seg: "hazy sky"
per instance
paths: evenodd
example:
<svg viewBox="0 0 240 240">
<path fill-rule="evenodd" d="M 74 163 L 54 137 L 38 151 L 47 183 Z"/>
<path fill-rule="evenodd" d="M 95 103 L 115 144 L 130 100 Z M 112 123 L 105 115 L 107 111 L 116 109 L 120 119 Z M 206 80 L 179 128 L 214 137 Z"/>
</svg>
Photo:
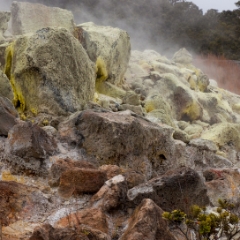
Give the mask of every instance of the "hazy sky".
<svg viewBox="0 0 240 240">
<path fill-rule="evenodd" d="M 192 2 L 196 4 L 199 8 L 203 10 L 204 14 L 207 10 L 212 9 L 216 9 L 220 12 L 224 10 L 231 10 L 236 9 L 236 7 L 234 3 L 238 1 L 239 0 L 192 0 Z"/>
<path fill-rule="evenodd" d="M 201 9 L 202 9 L 204 13 L 209 9 L 218 9 L 219 11 L 220 12 L 224 10 L 231 10 L 236 9 L 236 6 L 233 4 L 239 0 L 192 0 L 193 4 L 194 3 Z M 0 10 L 9 10 L 12 0 L 0 0 Z M 26 1 L 28 0 L 24 0 Z"/>
</svg>

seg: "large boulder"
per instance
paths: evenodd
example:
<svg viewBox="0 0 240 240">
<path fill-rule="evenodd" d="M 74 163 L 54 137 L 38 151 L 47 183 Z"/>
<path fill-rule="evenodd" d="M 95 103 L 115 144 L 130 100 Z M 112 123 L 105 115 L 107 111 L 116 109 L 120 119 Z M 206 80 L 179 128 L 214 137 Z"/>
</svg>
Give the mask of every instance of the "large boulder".
<svg viewBox="0 0 240 240">
<path fill-rule="evenodd" d="M 11 14 L 9 13 L 11 12 L 0 12 L 0 44 L 4 42 L 5 40 L 4 34 L 8 27 L 8 23 L 10 19 Z"/>
<path fill-rule="evenodd" d="M 183 167 L 175 170 L 171 170 L 160 177 L 152 179 L 146 183 L 137 186 L 133 188 L 128 191 L 128 198 L 131 204 L 138 204 L 145 198 L 149 198 L 155 201 L 157 205 L 161 207 L 164 211 L 171 211 L 175 209 L 181 209 L 185 211 L 185 212 L 189 210 L 190 206 L 196 204 L 200 206 L 205 206 L 209 204 L 209 199 L 207 194 L 207 190 L 203 182 L 203 180 L 197 172 L 189 168 Z"/>
<path fill-rule="evenodd" d="M 162 218 L 163 210 L 159 207 L 150 199 L 144 199 L 141 203 L 136 209 L 128 221 L 128 224 L 126 229 L 122 236 L 118 240 L 140 240 L 138 239 L 147 240 L 173 240 L 175 239 L 168 227 L 167 221 Z"/>
<path fill-rule="evenodd" d="M 91 22 L 85 23 L 78 26 L 84 30 L 84 46 L 91 60 L 96 63 L 97 71 L 97 80 L 99 84 L 103 81 L 107 80 L 109 82 L 115 85 L 122 85 L 124 81 L 124 74 L 125 74 L 130 56 L 130 40 L 128 34 L 124 31 L 117 28 L 108 27 L 104 26 L 98 26 Z"/>
<path fill-rule="evenodd" d="M 4 97 L 0 97 L 0 135 L 7 136 L 9 131 L 16 123 L 16 118 L 18 118 L 18 114 L 14 107 L 10 101 L 10 100 Z"/>
<path fill-rule="evenodd" d="M 88 57 L 85 51 L 79 42 L 65 29 L 58 29 L 44 28 L 31 35 L 21 36 L 7 48 L 7 61 L 5 69 L 6 74 L 10 80 L 14 93 L 14 104 L 22 112 L 26 111 L 35 114 L 42 113 L 50 113 L 60 115 L 69 112 L 74 112 L 82 108 L 88 101 L 93 99 L 95 88 L 95 67 Z"/>
<path fill-rule="evenodd" d="M 15 35 L 21 35 L 34 32 L 42 28 L 50 27 L 54 28 L 61 27 L 66 29 L 72 33 L 74 32 L 74 27 L 73 14 L 67 10 L 54 7 L 48 7 L 41 4 L 34 4 L 27 2 L 13 2 L 11 10 L 12 16 L 12 33 Z"/>
<path fill-rule="evenodd" d="M 173 129 L 167 126 L 161 126 L 153 123 L 128 111 L 118 112 L 116 113 L 103 111 L 86 110 L 80 113 L 76 113 L 67 120 L 59 125 L 59 132 L 63 141 L 67 141 L 85 149 L 87 154 L 93 156 L 99 161 L 100 165 L 107 164 L 115 164 L 125 166 L 129 168 L 138 169 L 139 172 L 144 173 L 148 180 L 152 175 L 151 163 L 155 166 L 155 171 L 164 171 L 172 166 L 177 167 L 183 157 L 172 137 Z"/>
<path fill-rule="evenodd" d="M 49 155 L 53 154 L 56 150 L 57 146 L 55 140 L 51 137 L 42 129 L 35 124 L 34 125 L 30 122 L 20 122 L 10 129 L 8 136 L 8 142 L 6 148 L 7 153 L 20 157 L 27 160 L 33 159 L 44 160 Z"/>
</svg>

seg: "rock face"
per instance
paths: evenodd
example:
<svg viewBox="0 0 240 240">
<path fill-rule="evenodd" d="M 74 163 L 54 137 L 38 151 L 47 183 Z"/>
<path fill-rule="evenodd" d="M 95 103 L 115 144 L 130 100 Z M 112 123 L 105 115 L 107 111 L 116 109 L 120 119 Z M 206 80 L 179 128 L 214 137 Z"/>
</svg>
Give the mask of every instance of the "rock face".
<svg viewBox="0 0 240 240">
<path fill-rule="evenodd" d="M 4 34 L 8 27 L 8 23 L 10 19 L 11 13 L 9 12 L 0 12 L 0 43 L 3 43 L 5 41 Z"/>
<path fill-rule="evenodd" d="M 98 26 L 93 23 L 86 23 L 79 25 L 84 31 L 84 45 L 89 56 L 92 61 L 96 63 L 97 71 L 97 81 L 99 84 L 104 81 L 107 81 L 115 85 L 122 85 L 124 81 L 124 75 L 126 71 L 128 62 L 130 57 L 130 47 L 131 49 L 130 40 L 128 34 L 124 31 L 117 28 L 108 27 L 102 26 Z"/>
<path fill-rule="evenodd" d="M 181 168 L 176 170 L 170 171 L 160 177 L 152 179 L 148 183 L 139 185 L 133 188 L 128 191 L 128 199 L 135 203 L 139 203 L 145 198 L 150 198 L 154 200 L 163 210 L 167 211 L 171 211 L 175 209 L 182 209 L 186 212 L 190 206 L 194 205 L 205 206 L 209 203 L 209 199 L 207 195 L 207 191 L 200 176 L 193 170 L 189 168 Z"/>
<path fill-rule="evenodd" d="M 10 100 L 4 97 L 0 97 L 0 135 L 5 136 L 7 136 L 9 131 L 16 123 L 16 119 L 18 116 L 18 114 L 14 107 L 10 101 Z"/>
<path fill-rule="evenodd" d="M 12 13 L 12 31 L 14 35 L 22 35 L 27 33 L 31 33 L 43 28 L 50 27 L 54 28 L 61 27 L 66 28 L 69 32 L 74 33 L 74 26 L 73 17 L 72 13 L 64 9 L 48 7 L 41 4 L 33 4 L 26 2 L 13 2 L 11 11 Z"/>
<path fill-rule="evenodd" d="M 14 94 L 14 105 L 22 112 L 26 111 L 36 115 L 39 113 L 65 114 L 69 112 L 74 112 L 82 108 L 84 104 L 93 99 L 95 87 L 95 67 L 89 59 L 85 51 L 78 41 L 65 29 L 56 29 L 44 28 L 31 35 L 22 36 L 9 46 L 7 50 L 7 62 L 5 72 L 10 80 Z"/>
<path fill-rule="evenodd" d="M 8 79 L 4 73 L 0 70 L 0 95 L 1 97 L 5 97 L 9 99 L 11 102 L 13 99 L 13 93 L 9 79 Z"/>
<path fill-rule="evenodd" d="M 8 153 L 15 155 L 24 159 L 36 159 L 43 160 L 49 155 L 53 154 L 56 149 L 56 144 L 53 138 L 49 137 L 46 132 L 36 125 L 34 125 L 30 122 L 22 122 L 15 125 L 10 131 L 8 137 Z"/>
<path fill-rule="evenodd" d="M 171 232 L 169 231 L 167 223 L 162 217 L 163 210 L 156 205 L 151 199 L 144 199 L 141 203 L 137 208 L 129 220 L 128 227 L 119 240 L 129 240 L 127 239 L 136 240 L 142 239 L 145 240 L 173 240 L 175 239 Z"/>
<path fill-rule="evenodd" d="M 106 176 L 104 172 L 98 170 L 85 168 L 72 168 L 62 173 L 60 180 L 59 191 L 60 195 L 66 198 L 70 197 L 74 193 L 78 194 L 85 193 L 94 193 L 98 191 L 102 186 L 106 180 Z"/>
<path fill-rule="evenodd" d="M 109 112 L 102 112 L 87 110 L 68 118 L 70 119 L 59 126 L 59 131 L 62 138 L 75 143 L 76 145 L 84 148 L 88 154 L 97 158 L 100 164 L 112 164 L 123 165 L 127 164 L 130 168 L 134 168 L 134 164 L 139 164 L 138 170 L 143 173 L 148 178 L 152 175 L 150 167 L 151 164 L 159 167 L 158 171 L 172 164 L 176 164 L 174 156 L 175 152 L 178 150 L 172 138 L 172 128 L 165 128 L 144 119 L 128 112 L 115 113 Z M 180 154 L 178 158 L 182 158 Z M 128 139 L 126 142 L 126 135 Z"/>
</svg>

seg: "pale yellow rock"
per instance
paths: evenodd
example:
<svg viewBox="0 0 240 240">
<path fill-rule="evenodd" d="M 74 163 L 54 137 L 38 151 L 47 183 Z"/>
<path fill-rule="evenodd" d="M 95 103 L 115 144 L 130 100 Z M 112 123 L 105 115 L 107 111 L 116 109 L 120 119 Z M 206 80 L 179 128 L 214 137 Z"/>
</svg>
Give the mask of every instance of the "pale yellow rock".
<svg viewBox="0 0 240 240">
<path fill-rule="evenodd" d="M 220 123 L 213 125 L 211 128 L 206 130 L 202 133 L 201 138 L 213 141 L 217 146 L 221 147 L 225 145 L 228 145 L 233 147 L 237 149 L 238 150 L 240 150 L 240 128 L 239 124 L 231 123 Z"/>
</svg>

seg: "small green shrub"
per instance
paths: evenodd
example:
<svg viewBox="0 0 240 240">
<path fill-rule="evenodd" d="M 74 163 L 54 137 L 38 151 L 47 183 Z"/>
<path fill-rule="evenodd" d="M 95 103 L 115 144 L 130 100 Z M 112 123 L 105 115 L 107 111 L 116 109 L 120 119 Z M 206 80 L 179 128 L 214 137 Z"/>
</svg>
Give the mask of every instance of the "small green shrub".
<svg viewBox="0 0 240 240">
<path fill-rule="evenodd" d="M 233 213 L 234 205 L 226 201 L 218 200 L 219 205 L 215 212 L 213 211 L 209 211 L 204 207 L 202 208 L 196 205 L 194 205 L 190 208 L 189 215 L 180 210 L 174 210 L 171 212 L 164 212 L 162 216 L 169 221 L 170 226 L 172 230 L 178 229 L 185 237 L 188 240 L 192 239 L 189 233 L 191 229 L 195 234 L 194 239 L 203 240 L 208 240 L 213 239 L 215 240 L 220 239 L 224 236 L 229 240 L 233 240 L 236 235 L 240 233 L 239 218 L 236 214 Z"/>
</svg>

